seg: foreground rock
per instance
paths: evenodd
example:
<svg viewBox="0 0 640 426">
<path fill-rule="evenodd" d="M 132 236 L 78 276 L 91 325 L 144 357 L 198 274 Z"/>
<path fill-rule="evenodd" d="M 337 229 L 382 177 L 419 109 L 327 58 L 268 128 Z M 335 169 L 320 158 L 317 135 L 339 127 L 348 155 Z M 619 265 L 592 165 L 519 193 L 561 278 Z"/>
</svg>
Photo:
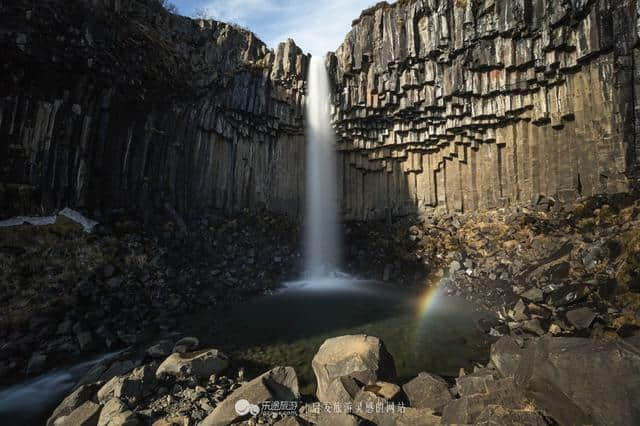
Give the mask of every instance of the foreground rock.
<svg viewBox="0 0 640 426">
<path fill-rule="evenodd" d="M 212 374 L 216 374 L 225 370 L 229 365 L 227 356 L 223 353 L 214 349 L 205 351 L 188 353 L 175 353 L 169 356 L 158 368 L 155 375 L 159 378 L 167 376 L 194 376 L 201 379 L 210 377 Z"/>
<path fill-rule="evenodd" d="M 544 338 L 533 342 L 524 349 L 515 378 L 517 384 L 533 402 L 538 407 L 562 424 L 640 424 L 640 381 L 636 379 L 640 376 L 640 335 L 629 339 L 613 342 L 595 341 L 591 339 L 569 338 Z"/>
<path fill-rule="evenodd" d="M 421 408 L 426 408 L 441 412 L 442 408 L 450 402 L 453 398 L 448 385 L 442 378 L 428 373 L 423 372 L 402 387 L 412 407 Z"/>
<path fill-rule="evenodd" d="M 350 335 L 329 339 L 324 342 L 313 359 L 312 366 L 317 382 L 317 397 L 320 402 L 336 403 L 352 401 L 362 385 L 374 384 L 379 380 L 393 380 L 396 374 L 393 358 L 387 351 L 382 341 L 376 337 L 364 335 Z"/>
<path fill-rule="evenodd" d="M 266 401 L 294 401 L 300 398 L 297 376 L 294 369 L 290 367 L 276 367 L 253 380 L 244 384 L 234 392 L 226 399 L 202 422 L 201 426 L 222 426 L 227 425 L 252 414 L 249 410 L 242 415 L 237 411 L 245 411 L 238 405 L 240 401 L 245 400 L 249 403 L 257 406 Z"/>
</svg>

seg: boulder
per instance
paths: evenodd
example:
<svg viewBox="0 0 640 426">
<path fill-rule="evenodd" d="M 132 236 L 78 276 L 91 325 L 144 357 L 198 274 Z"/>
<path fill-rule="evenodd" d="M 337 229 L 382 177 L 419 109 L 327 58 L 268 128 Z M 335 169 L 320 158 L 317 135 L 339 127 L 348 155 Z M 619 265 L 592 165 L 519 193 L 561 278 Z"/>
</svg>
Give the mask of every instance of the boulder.
<svg viewBox="0 0 640 426">
<path fill-rule="evenodd" d="M 229 361 L 226 355 L 217 349 L 212 349 L 195 352 L 185 353 L 174 353 L 164 360 L 160 365 L 156 371 L 157 378 L 164 378 L 170 376 L 176 377 L 189 376 L 194 376 L 200 379 L 205 379 L 209 377 L 213 374 L 217 374 L 225 370 L 229 366 Z"/>
<path fill-rule="evenodd" d="M 598 341 L 593 339 L 579 338 L 545 337 L 532 342 L 522 353 L 522 357 L 515 378 L 518 385 L 533 402 L 561 424 L 593 424 L 597 425 L 620 424 L 640 424 L 640 381 L 631 378 L 640 377 L 640 335 L 621 341 Z"/>
<path fill-rule="evenodd" d="M 442 424 L 474 424 L 486 407 L 490 405 L 497 405 L 510 409 L 525 409 L 527 402 L 523 395 L 516 386 L 513 378 L 497 379 L 499 380 L 489 379 L 487 375 L 483 376 L 484 389 L 476 387 L 470 387 L 473 393 L 470 393 L 452 401 L 444 407 L 442 417 Z"/>
<path fill-rule="evenodd" d="M 95 396 L 97 391 L 100 389 L 100 385 L 94 384 L 90 384 L 88 385 L 82 385 L 76 389 L 69 395 L 57 406 L 47 421 L 45 426 L 52 426 L 58 418 L 68 415 L 81 405 L 90 400 Z"/>
<path fill-rule="evenodd" d="M 371 392 L 363 390 L 356 396 L 353 405 L 353 413 L 377 425 L 394 425 L 419 426 L 440 425 L 440 417 L 436 416 L 431 409 L 405 407 L 400 404 L 391 403 Z"/>
<path fill-rule="evenodd" d="M 220 403 L 205 419 L 200 426 L 218 426 L 227 425 L 248 416 L 248 414 L 244 415 L 238 413 L 236 409 L 236 404 L 241 400 L 257 406 L 266 401 L 290 401 L 297 400 L 300 396 L 297 376 L 295 370 L 291 367 L 277 367 L 246 383 L 245 383 Z"/>
<path fill-rule="evenodd" d="M 586 307 L 573 310 L 567 312 L 566 316 L 568 321 L 574 326 L 578 329 L 584 329 L 589 327 L 597 315 L 594 311 Z"/>
<path fill-rule="evenodd" d="M 374 384 L 365 386 L 364 389 L 368 391 L 372 392 L 388 401 L 393 401 L 397 399 L 400 395 L 402 390 L 397 384 L 381 381 L 379 381 Z"/>
<path fill-rule="evenodd" d="M 97 398 L 99 402 L 103 404 L 113 397 L 123 399 L 132 402 L 136 401 L 143 395 L 143 385 L 142 380 L 128 377 L 118 377 L 113 377 L 113 378 L 103 385 L 97 393 Z"/>
<path fill-rule="evenodd" d="M 321 346 L 312 361 L 312 366 L 317 382 L 317 399 L 322 402 L 341 402 L 352 399 L 353 395 L 345 386 L 345 381 L 340 378 L 347 377 L 353 379 L 353 383 L 365 385 L 374 384 L 379 380 L 390 381 L 395 378 L 395 365 L 392 357 L 387 351 L 382 341 L 376 337 L 364 335 L 347 335 L 326 340 Z"/>
<path fill-rule="evenodd" d="M 481 413 L 476 420 L 475 425 L 488 426 L 516 425 L 539 426 L 547 426 L 548 424 L 542 416 L 537 412 L 530 410 L 516 410 L 510 409 L 497 405 L 488 405 Z"/>
<path fill-rule="evenodd" d="M 504 336 L 491 346 L 490 355 L 491 362 L 502 375 L 504 377 L 513 377 L 517 371 L 520 360 L 522 356 L 522 351 L 520 347 L 511 336 Z"/>
<path fill-rule="evenodd" d="M 448 385 L 445 380 L 438 376 L 430 374 L 422 371 L 418 376 L 401 387 L 408 398 L 411 407 L 418 408 L 426 408 L 437 411 L 441 411 L 443 407 L 453 399 Z"/>
<path fill-rule="evenodd" d="M 135 414 L 118 398 L 112 398 L 103 405 L 98 421 L 97 426 L 135 426 L 139 424 L 139 421 Z"/>
<path fill-rule="evenodd" d="M 101 406 L 91 401 L 86 401 L 66 416 L 60 417 L 53 423 L 56 426 L 96 426 L 100 415 Z"/>
<path fill-rule="evenodd" d="M 537 303 L 542 302 L 544 299 L 544 295 L 542 290 L 538 288 L 532 288 L 519 295 L 523 298 L 529 301 Z"/>
</svg>

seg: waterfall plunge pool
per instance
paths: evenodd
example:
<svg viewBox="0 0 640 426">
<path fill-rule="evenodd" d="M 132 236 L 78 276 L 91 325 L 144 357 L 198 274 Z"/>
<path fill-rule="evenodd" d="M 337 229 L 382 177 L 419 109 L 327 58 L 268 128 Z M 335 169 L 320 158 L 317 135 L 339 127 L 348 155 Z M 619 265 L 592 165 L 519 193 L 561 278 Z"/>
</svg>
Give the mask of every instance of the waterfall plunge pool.
<svg viewBox="0 0 640 426">
<path fill-rule="evenodd" d="M 489 354 L 489 347 L 495 340 L 480 329 L 477 323 L 493 316 L 461 298 L 443 295 L 435 288 L 422 293 L 402 289 L 390 284 L 346 278 L 327 278 L 289 283 L 275 294 L 262 296 L 214 313 L 206 311 L 199 312 L 186 321 L 194 327 L 185 331 L 199 337 L 204 345 L 222 349 L 252 377 L 276 365 L 288 365 L 296 368 L 303 394 L 315 393 L 315 381 L 311 367 L 311 361 L 321 344 L 328 338 L 350 334 L 365 334 L 380 337 L 394 358 L 400 385 L 423 371 L 450 377 L 457 377 L 460 367 L 470 371 L 476 363 L 487 363 Z"/>
</svg>

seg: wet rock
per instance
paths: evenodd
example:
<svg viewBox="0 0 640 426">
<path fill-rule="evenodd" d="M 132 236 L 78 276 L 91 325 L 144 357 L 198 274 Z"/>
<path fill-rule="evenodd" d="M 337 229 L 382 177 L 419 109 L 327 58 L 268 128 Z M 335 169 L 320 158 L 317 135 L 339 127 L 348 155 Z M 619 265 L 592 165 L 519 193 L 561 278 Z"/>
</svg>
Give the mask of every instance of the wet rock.
<svg viewBox="0 0 640 426">
<path fill-rule="evenodd" d="M 100 388 L 100 385 L 94 384 L 87 384 L 79 387 L 64 399 L 55 409 L 47 421 L 46 426 L 52 426 L 58 418 L 67 416 L 77 408 L 94 397 Z"/>
<path fill-rule="evenodd" d="M 408 399 L 411 407 L 420 408 L 427 408 L 436 411 L 441 411 L 444 406 L 453 399 L 447 383 L 441 377 L 424 372 L 421 372 L 418 376 L 402 386 L 402 388 Z"/>
<path fill-rule="evenodd" d="M 584 329 L 589 327 L 597 315 L 592 309 L 585 307 L 573 310 L 567 312 L 566 316 L 568 321 L 578 329 Z"/>
<path fill-rule="evenodd" d="M 96 426 L 100 416 L 101 406 L 91 401 L 86 401 L 68 415 L 57 419 L 54 424 L 56 426 Z"/>
<path fill-rule="evenodd" d="M 345 395 L 336 395 L 334 391 L 336 382 L 343 376 L 348 376 L 363 384 L 373 384 L 380 380 L 392 381 L 395 377 L 395 368 L 393 359 L 386 349 L 382 341 L 376 337 L 364 335 L 347 335 L 326 340 L 321 346 L 312 361 L 312 366 L 317 382 L 317 397 L 320 402 L 334 402 L 337 398 Z"/>
<path fill-rule="evenodd" d="M 205 379 L 209 377 L 213 374 L 217 374 L 225 370 L 229 366 L 229 361 L 226 355 L 217 349 L 211 349 L 202 351 L 189 353 L 174 353 L 167 358 L 161 363 L 156 372 L 156 377 L 161 378 L 168 376 L 179 377 L 192 375 L 198 378 Z"/>
<path fill-rule="evenodd" d="M 244 384 L 230 395 L 211 412 L 202 423 L 201 426 L 218 426 L 227 425 L 241 419 L 246 416 L 239 414 L 236 410 L 236 403 L 240 400 L 246 400 L 251 404 L 258 405 L 265 401 L 288 401 L 297 400 L 300 396 L 297 377 L 294 369 L 290 367 L 277 367 Z"/>
<path fill-rule="evenodd" d="M 135 426 L 139 424 L 139 421 L 136 415 L 118 398 L 112 398 L 103 405 L 98 421 L 97 426 Z"/>
<path fill-rule="evenodd" d="M 449 273 L 453 275 L 454 274 L 461 269 L 461 263 L 456 260 L 455 260 L 451 262 L 449 266 Z"/>
</svg>

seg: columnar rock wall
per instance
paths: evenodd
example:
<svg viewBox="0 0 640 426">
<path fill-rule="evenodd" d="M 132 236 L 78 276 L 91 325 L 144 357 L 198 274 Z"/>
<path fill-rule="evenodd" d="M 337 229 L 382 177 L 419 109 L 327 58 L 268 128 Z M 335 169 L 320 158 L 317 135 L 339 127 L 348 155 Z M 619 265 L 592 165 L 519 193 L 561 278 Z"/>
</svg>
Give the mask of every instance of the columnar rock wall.
<svg viewBox="0 0 640 426">
<path fill-rule="evenodd" d="M 640 158 L 639 128 L 640 106 L 634 102 L 639 90 L 638 25 L 639 3 L 634 0 L 401 0 L 392 6 L 383 2 L 363 13 L 328 63 L 335 82 L 335 124 L 340 140 L 343 211 L 347 218 L 365 219 L 425 210 L 462 211 L 536 202 L 541 195 L 563 199 L 629 190 Z"/>
<path fill-rule="evenodd" d="M 96 212 L 114 208 L 171 209 L 194 214 L 204 208 L 215 207 L 231 211 L 246 208 L 263 208 L 298 215 L 303 182 L 304 135 L 302 122 L 307 59 L 291 40 L 271 51 L 249 31 L 215 21 L 192 20 L 167 13 L 156 0 L 30 1 L 0 1 L 0 41 L 2 76 L 0 84 L 0 216 L 45 210 L 70 204 Z"/>
</svg>

